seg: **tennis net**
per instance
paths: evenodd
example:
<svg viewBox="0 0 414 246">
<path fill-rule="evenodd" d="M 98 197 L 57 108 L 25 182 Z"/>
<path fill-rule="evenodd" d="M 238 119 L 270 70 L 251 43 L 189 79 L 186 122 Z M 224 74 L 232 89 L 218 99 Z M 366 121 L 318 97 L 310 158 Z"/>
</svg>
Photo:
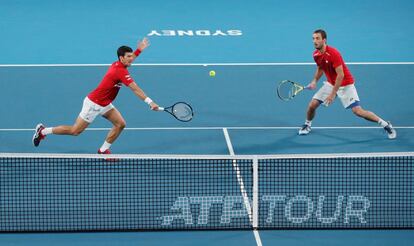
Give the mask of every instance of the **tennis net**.
<svg viewBox="0 0 414 246">
<path fill-rule="evenodd" d="M 414 228 L 414 153 L 395 153 L 316 155 L 215 156 L 115 155 L 110 156 L 59 154 L 0 154 L 0 232 L 65 231 L 116 231 L 139 230 L 255 229 L 380 228 Z"/>
</svg>

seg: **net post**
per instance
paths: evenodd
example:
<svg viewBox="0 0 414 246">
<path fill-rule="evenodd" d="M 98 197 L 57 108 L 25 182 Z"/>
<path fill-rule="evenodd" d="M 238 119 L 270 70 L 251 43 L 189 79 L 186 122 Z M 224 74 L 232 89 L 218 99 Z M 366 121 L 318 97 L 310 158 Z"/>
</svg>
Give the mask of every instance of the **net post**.
<svg viewBox="0 0 414 246">
<path fill-rule="evenodd" d="M 258 158 L 259 157 L 255 156 L 253 158 L 252 168 L 253 166 L 253 202 L 252 206 L 253 212 L 252 210 L 253 218 L 253 224 L 252 222 L 253 229 L 258 229 L 258 215 L 259 217 L 258 211 L 259 209 L 258 204 L 259 206 L 258 197 L 258 177 Z"/>
</svg>

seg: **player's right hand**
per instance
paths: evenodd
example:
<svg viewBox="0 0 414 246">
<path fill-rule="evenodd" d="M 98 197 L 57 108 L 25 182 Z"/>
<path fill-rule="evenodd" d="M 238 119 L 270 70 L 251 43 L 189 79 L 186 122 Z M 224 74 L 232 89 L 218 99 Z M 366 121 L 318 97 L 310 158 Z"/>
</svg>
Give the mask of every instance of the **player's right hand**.
<svg viewBox="0 0 414 246">
<path fill-rule="evenodd" d="M 157 111 L 159 109 L 159 105 L 155 104 L 157 103 L 152 102 L 150 105 L 150 109 L 153 110 Z"/>
<path fill-rule="evenodd" d="M 312 90 L 316 89 L 317 85 L 316 82 L 313 81 L 309 83 L 306 87 L 307 89 Z"/>
</svg>

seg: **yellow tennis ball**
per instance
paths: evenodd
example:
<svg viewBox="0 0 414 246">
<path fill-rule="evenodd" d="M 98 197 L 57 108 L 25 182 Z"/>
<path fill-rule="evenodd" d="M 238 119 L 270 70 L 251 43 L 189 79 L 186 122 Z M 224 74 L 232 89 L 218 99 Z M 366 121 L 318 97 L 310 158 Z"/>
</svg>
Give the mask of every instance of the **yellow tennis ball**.
<svg viewBox="0 0 414 246">
<path fill-rule="evenodd" d="M 214 70 L 211 70 L 209 73 L 210 76 L 213 77 L 217 74 L 216 73 Z"/>
</svg>

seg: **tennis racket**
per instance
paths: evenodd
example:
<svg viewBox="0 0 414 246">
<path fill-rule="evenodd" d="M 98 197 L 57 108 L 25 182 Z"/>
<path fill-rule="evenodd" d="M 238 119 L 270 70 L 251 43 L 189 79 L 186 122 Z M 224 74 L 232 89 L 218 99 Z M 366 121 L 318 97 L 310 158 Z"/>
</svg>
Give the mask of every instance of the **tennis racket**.
<svg viewBox="0 0 414 246">
<path fill-rule="evenodd" d="M 301 92 L 305 89 L 308 89 L 308 87 L 306 87 L 296 82 L 295 82 L 288 80 L 284 80 L 280 82 L 277 87 L 277 94 L 280 99 L 286 101 L 288 101 L 292 99 Z"/>
<path fill-rule="evenodd" d="M 194 115 L 192 107 L 188 104 L 184 102 L 178 102 L 173 105 L 165 108 L 161 107 L 158 108 L 158 111 L 164 111 L 170 114 L 180 121 L 185 122 L 191 121 Z"/>
</svg>

